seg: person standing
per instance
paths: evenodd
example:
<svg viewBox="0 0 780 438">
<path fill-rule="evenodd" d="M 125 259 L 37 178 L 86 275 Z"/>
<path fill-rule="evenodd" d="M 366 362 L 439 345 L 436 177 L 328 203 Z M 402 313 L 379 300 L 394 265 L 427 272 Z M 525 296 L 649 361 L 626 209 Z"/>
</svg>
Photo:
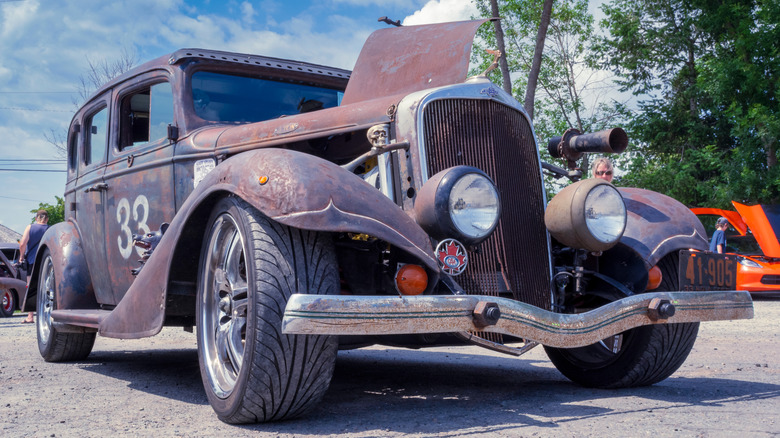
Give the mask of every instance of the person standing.
<svg viewBox="0 0 780 438">
<path fill-rule="evenodd" d="M 593 177 L 605 180 L 611 183 L 613 179 L 613 175 L 614 171 L 612 163 L 609 159 L 604 157 L 600 157 L 594 161 L 592 167 Z"/>
<path fill-rule="evenodd" d="M 724 253 L 725 251 L 726 243 L 725 232 L 728 228 L 729 224 L 728 220 L 724 217 L 720 217 L 716 223 L 716 229 L 712 236 L 709 249 L 711 252 L 720 253 Z"/>
<path fill-rule="evenodd" d="M 47 224 L 49 219 L 48 212 L 42 209 L 36 213 L 35 223 L 27 226 L 20 241 L 20 254 L 19 263 L 26 261 L 26 268 L 25 272 L 29 278 L 30 274 L 26 271 L 32 268 L 39 244 L 45 232 L 48 228 Z M 29 312 L 27 318 L 21 323 L 30 323 L 34 322 L 34 312 Z"/>
</svg>

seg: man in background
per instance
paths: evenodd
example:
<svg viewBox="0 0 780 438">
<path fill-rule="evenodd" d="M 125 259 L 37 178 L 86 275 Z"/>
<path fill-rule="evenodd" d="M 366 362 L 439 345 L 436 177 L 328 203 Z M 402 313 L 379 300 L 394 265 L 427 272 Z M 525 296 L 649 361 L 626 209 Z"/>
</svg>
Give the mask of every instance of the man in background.
<svg viewBox="0 0 780 438">
<path fill-rule="evenodd" d="M 725 251 L 726 243 L 725 232 L 728 228 L 729 224 L 728 220 L 724 217 L 720 217 L 716 223 L 716 229 L 712 236 L 709 251 L 717 253 L 724 253 Z"/>
</svg>

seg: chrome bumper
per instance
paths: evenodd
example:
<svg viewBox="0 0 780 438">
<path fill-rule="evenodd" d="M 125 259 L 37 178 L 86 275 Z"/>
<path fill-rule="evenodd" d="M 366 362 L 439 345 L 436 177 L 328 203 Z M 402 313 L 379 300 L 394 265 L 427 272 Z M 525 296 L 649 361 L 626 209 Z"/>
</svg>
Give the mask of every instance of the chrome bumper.
<svg viewBox="0 0 780 438">
<path fill-rule="evenodd" d="M 537 307 L 509 299 L 485 296 L 466 295 L 456 296 L 329 296 L 296 294 L 291 296 L 284 314 L 282 329 L 287 334 L 368 335 L 464 332 L 474 330 L 507 334 L 552 347 L 578 347 L 592 344 L 608 337 L 638 326 L 661 323 L 674 323 L 753 318 L 752 301 L 748 292 L 738 291 L 716 292 L 663 292 L 649 293 L 628 297 L 587 312 L 578 314 L 561 314 L 543 310 Z"/>
</svg>

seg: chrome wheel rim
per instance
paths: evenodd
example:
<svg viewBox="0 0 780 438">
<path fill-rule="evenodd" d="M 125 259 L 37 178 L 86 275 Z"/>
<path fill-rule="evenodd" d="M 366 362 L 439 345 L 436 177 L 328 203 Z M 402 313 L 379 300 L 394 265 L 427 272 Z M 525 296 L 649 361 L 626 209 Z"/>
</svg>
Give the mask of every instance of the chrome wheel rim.
<svg viewBox="0 0 780 438">
<path fill-rule="evenodd" d="M 37 326 L 40 342 L 44 344 L 48 342 L 51 331 L 51 313 L 54 307 L 55 291 L 55 280 L 53 264 L 51 257 L 45 257 L 41 271 L 41 279 L 39 284 L 37 304 Z"/>
<path fill-rule="evenodd" d="M 199 336 L 202 341 L 202 354 L 209 380 L 214 393 L 221 398 L 226 398 L 231 394 L 236 384 L 243 363 L 247 326 L 247 279 L 244 252 L 244 239 L 234 218 L 228 214 L 222 214 L 216 220 L 211 228 L 202 277 Z"/>
<path fill-rule="evenodd" d="M 0 294 L 2 295 L 2 308 L 5 313 L 13 312 L 13 303 L 11 293 L 9 290 L 0 290 Z"/>
</svg>

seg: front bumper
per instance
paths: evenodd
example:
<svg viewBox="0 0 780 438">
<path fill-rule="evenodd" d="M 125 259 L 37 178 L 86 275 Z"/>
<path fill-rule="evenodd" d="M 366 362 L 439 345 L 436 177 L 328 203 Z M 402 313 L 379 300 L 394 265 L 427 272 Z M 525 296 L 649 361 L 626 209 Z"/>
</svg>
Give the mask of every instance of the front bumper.
<svg viewBox="0 0 780 438">
<path fill-rule="evenodd" d="M 569 348 L 585 346 L 635 327 L 652 324 L 694 322 L 753 318 L 753 308 L 750 293 L 741 291 L 713 292 L 663 292 L 649 293 L 628 297 L 587 312 L 578 314 L 562 314 L 550 312 L 528 304 L 505 298 L 469 295 L 451 296 L 331 296 L 296 294 L 291 297 L 285 310 L 282 328 L 285 334 L 370 335 L 465 332 L 474 330 L 506 334 L 552 347 Z"/>
</svg>

